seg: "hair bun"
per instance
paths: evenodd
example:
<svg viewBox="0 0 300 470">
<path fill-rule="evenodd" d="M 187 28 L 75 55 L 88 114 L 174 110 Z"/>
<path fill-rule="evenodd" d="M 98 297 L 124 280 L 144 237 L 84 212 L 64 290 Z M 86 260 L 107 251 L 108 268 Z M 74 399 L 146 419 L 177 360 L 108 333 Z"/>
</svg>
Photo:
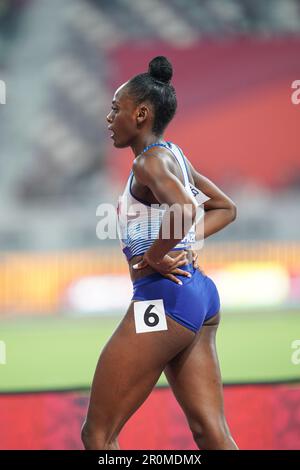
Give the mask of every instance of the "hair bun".
<svg viewBox="0 0 300 470">
<path fill-rule="evenodd" d="M 150 61 L 148 68 L 148 72 L 150 76 L 157 80 L 167 84 L 170 83 L 173 73 L 172 65 L 171 64 L 166 57 L 162 56 L 157 56 Z"/>
</svg>

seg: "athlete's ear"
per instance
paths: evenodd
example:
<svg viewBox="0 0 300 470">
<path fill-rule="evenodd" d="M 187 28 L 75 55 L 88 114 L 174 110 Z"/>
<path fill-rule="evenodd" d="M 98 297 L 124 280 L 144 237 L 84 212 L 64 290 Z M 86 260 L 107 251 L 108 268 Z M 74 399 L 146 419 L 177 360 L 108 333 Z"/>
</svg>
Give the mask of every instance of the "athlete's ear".
<svg viewBox="0 0 300 470">
<path fill-rule="evenodd" d="M 137 125 L 139 125 L 141 124 L 148 118 L 149 114 L 149 109 L 146 105 L 142 105 L 138 107 L 136 113 L 136 119 Z"/>
</svg>

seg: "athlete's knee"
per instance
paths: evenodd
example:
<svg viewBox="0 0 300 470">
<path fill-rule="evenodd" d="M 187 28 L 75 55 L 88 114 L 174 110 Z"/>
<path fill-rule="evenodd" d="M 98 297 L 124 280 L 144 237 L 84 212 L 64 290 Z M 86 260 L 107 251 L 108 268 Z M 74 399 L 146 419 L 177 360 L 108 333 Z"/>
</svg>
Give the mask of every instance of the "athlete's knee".
<svg viewBox="0 0 300 470">
<path fill-rule="evenodd" d="M 108 431 L 100 426 L 91 426 L 86 420 L 82 426 L 81 433 L 81 439 L 85 450 L 114 450 L 119 449 L 118 440 L 117 441 L 118 436 L 114 435 L 110 435 Z"/>
<path fill-rule="evenodd" d="M 199 449 L 208 450 L 213 450 L 238 449 L 231 435 L 225 419 L 220 419 L 219 417 L 214 419 L 212 418 L 206 419 L 205 422 L 194 421 L 190 424 L 190 428 L 194 439 Z"/>
</svg>

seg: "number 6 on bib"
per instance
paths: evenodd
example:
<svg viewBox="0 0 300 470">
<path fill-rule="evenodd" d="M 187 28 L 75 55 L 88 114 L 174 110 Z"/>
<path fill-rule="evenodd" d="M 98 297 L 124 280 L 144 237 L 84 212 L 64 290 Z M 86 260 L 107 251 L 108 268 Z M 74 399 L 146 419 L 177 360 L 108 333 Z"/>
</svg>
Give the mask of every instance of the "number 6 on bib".
<svg viewBox="0 0 300 470">
<path fill-rule="evenodd" d="M 156 300 L 138 301 L 134 302 L 134 313 L 136 333 L 140 333 L 157 331 L 168 330 L 167 325 L 164 307 L 162 298 Z"/>
</svg>

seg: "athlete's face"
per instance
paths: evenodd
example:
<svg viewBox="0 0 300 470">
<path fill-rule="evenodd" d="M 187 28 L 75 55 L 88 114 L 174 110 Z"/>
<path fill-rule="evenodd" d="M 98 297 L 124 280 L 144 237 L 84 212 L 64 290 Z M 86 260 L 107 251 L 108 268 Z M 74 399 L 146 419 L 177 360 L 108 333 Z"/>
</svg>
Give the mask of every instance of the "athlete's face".
<svg viewBox="0 0 300 470">
<path fill-rule="evenodd" d="M 129 146 L 132 141 L 137 135 L 139 131 L 136 118 L 137 114 L 137 107 L 130 96 L 126 93 L 126 83 L 119 87 L 116 91 L 113 98 L 111 110 L 107 116 L 107 120 L 109 124 L 108 129 L 112 131 L 111 137 L 113 140 L 115 147 L 122 148 Z"/>
</svg>

